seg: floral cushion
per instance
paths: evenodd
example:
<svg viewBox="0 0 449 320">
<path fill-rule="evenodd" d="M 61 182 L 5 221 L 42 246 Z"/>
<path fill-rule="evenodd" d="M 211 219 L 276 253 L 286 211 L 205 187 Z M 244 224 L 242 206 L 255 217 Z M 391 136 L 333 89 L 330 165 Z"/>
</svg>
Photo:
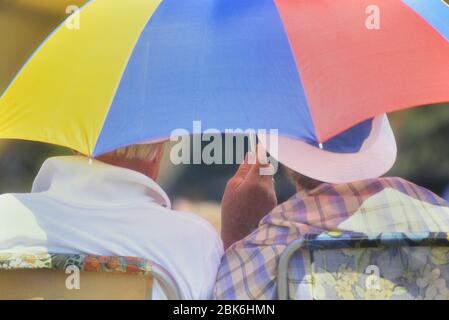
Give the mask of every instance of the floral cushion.
<svg viewBox="0 0 449 320">
<path fill-rule="evenodd" d="M 448 234 L 444 233 L 434 234 L 403 234 L 399 233 L 379 234 L 374 237 L 358 234 L 328 233 L 319 235 L 311 235 L 306 238 L 307 242 L 306 247 L 293 257 L 289 270 L 289 295 L 291 299 L 308 297 L 312 299 L 367 299 L 371 300 L 376 299 L 388 300 L 393 299 L 440 299 L 449 300 L 449 246 Z M 305 267 L 305 272 L 298 272 L 299 268 L 295 268 L 295 259 L 300 259 Z"/>
<path fill-rule="evenodd" d="M 64 270 L 69 266 L 77 266 L 81 271 L 90 272 L 116 272 L 146 276 L 151 274 L 152 268 L 152 263 L 144 259 L 132 257 L 113 257 L 77 254 L 62 254 L 40 253 L 25 254 L 23 253 L 0 253 L 0 270 L 23 269 L 51 269 Z"/>
</svg>

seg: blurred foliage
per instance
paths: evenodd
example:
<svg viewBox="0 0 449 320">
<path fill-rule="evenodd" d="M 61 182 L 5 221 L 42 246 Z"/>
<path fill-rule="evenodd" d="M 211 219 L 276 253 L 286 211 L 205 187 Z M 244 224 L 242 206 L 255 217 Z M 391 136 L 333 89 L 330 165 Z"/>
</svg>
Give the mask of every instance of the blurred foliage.
<svg viewBox="0 0 449 320">
<path fill-rule="evenodd" d="M 45 39 L 47 35 L 57 27 L 67 16 L 65 12 L 67 5 L 82 5 L 87 0 L 0 0 L 0 41 L 1 45 L 0 56 L 0 94 L 4 90 L 22 65 L 23 65 L 38 45 Z"/>
<path fill-rule="evenodd" d="M 175 197 L 183 197 L 195 201 L 213 201 L 220 202 L 225 188 L 228 181 L 235 173 L 239 166 L 235 164 L 208 165 L 204 164 L 177 165 L 179 169 L 177 178 L 171 181 L 173 182 L 163 186 L 167 188 L 169 195 Z M 283 174 L 281 166 L 280 166 L 275 178 L 275 184 L 278 195 L 279 201 L 287 200 L 294 192 L 294 188 Z M 248 149 L 248 139 L 245 137 L 245 154 Z M 238 163 L 235 157 L 236 151 L 235 147 L 236 145 L 234 140 L 234 163 Z M 226 153 L 224 138 L 222 138 L 223 142 L 222 147 Z M 222 162 L 225 163 L 224 154 Z M 208 144 L 203 143 L 202 147 Z M 190 153 L 192 156 L 193 150 Z"/>
<path fill-rule="evenodd" d="M 398 161 L 389 174 L 404 177 L 416 183 L 424 185 L 440 194 L 449 183 L 449 105 L 438 105 L 430 107 L 412 109 L 393 115 L 392 119 L 395 126 L 395 131 L 398 144 Z"/>
<path fill-rule="evenodd" d="M 28 192 L 30 189 L 35 176 L 46 158 L 57 155 L 63 155 L 72 154 L 69 150 L 60 147 L 34 142 L 5 140 L 0 142 L 0 193 L 13 192 Z"/>
</svg>

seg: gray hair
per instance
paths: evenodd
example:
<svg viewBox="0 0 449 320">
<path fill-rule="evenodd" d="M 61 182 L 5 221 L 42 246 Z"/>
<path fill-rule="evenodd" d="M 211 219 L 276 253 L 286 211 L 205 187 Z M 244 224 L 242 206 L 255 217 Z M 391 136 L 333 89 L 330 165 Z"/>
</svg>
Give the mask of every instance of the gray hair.
<svg viewBox="0 0 449 320">
<path fill-rule="evenodd" d="M 145 160 L 152 161 L 157 159 L 160 148 L 163 144 L 164 146 L 165 142 L 158 142 L 160 143 L 143 144 L 127 146 L 127 147 L 120 148 L 110 153 L 112 155 L 122 158 L 130 159 Z"/>
</svg>

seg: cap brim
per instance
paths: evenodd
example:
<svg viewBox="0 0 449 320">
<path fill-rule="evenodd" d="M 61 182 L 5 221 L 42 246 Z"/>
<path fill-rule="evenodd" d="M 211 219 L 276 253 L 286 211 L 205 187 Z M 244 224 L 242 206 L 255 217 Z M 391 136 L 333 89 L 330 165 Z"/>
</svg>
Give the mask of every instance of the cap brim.
<svg viewBox="0 0 449 320">
<path fill-rule="evenodd" d="M 354 153 L 336 153 L 320 149 L 302 141 L 282 136 L 277 137 L 277 148 L 276 145 L 276 138 L 268 135 L 259 134 L 259 141 L 273 157 L 286 166 L 293 170 L 311 178 L 321 181 L 331 183 L 345 183 L 380 177 L 388 171 L 395 163 L 397 152 L 397 148 L 394 135 L 386 115 L 382 115 L 373 119 L 372 129 L 369 135 L 358 152 Z"/>
</svg>

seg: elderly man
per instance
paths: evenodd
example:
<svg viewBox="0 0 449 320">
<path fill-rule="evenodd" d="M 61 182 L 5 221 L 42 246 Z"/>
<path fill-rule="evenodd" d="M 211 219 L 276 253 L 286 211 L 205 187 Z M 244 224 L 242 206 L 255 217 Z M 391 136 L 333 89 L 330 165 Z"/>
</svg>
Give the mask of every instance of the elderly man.
<svg viewBox="0 0 449 320">
<path fill-rule="evenodd" d="M 288 244 L 306 234 L 312 233 L 319 234 L 326 231 L 342 231 L 370 233 L 393 232 L 447 232 L 449 228 L 449 204 L 428 190 L 399 178 L 377 178 L 390 169 L 394 162 L 396 154 L 395 140 L 386 116 L 382 116 L 354 127 L 322 146 L 283 138 L 279 140 L 278 160 L 291 168 L 286 169 L 298 192 L 288 200 L 278 206 L 271 177 L 258 176 L 259 164 L 251 166 L 245 163 L 228 183 L 222 202 L 222 235 L 227 251 L 221 265 L 214 292 L 216 299 L 277 299 L 276 276 L 279 258 Z M 309 290 L 303 290 L 304 286 L 312 285 L 305 279 L 299 279 L 296 299 L 310 299 Z M 305 275 L 305 261 L 296 263 L 296 268 L 303 268 L 297 273 Z"/>
<path fill-rule="evenodd" d="M 164 143 L 156 143 L 122 148 L 91 161 L 83 156 L 74 156 L 50 158 L 43 165 L 34 182 L 31 193 L 27 194 L 5 194 L 0 197 L 0 252 L 21 252 L 80 253 L 96 255 L 131 256 L 149 259 L 159 264 L 171 274 L 179 286 L 181 293 L 185 299 L 207 299 L 211 297 L 214 281 L 223 250 L 219 236 L 208 222 L 193 214 L 184 212 L 176 212 L 170 208 L 170 201 L 166 194 L 156 182 L 164 148 Z M 164 294 L 156 282 L 153 292 L 153 299 L 164 299 Z"/>
</svg>

